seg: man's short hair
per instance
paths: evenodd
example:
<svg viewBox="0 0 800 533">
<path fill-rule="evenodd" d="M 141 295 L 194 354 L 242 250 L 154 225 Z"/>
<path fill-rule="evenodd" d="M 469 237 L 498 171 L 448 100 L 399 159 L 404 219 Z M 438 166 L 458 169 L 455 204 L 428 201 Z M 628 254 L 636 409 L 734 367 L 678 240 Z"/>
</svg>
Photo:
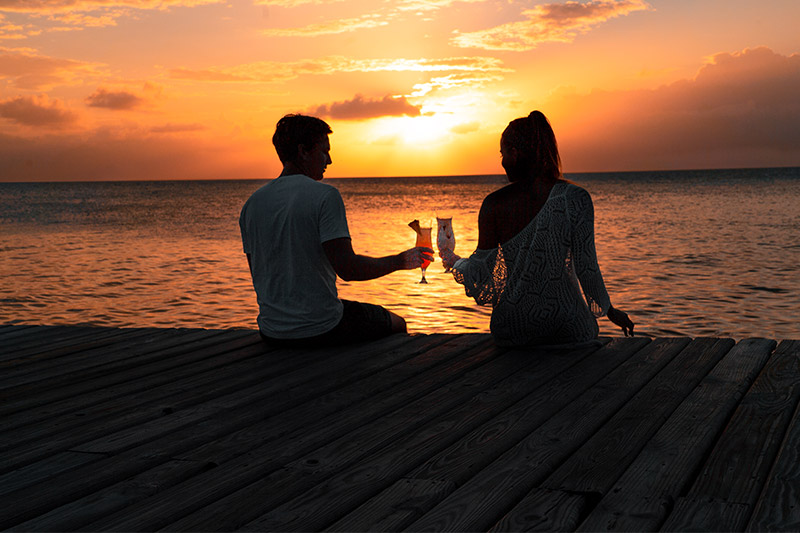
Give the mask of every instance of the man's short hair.
<svg viewBox="0 0 800 533">
<path fill-rule="evenodd" d="M 298 148 L 301 144 L 309 149 L 326 135 L 331 134 L 332 130 L 328 124 L 319 118 L 298 114 L 288 114 L 278 121 L 272 140 L 281 163 L 294 162 L 298 156 Z"/>
</svg>

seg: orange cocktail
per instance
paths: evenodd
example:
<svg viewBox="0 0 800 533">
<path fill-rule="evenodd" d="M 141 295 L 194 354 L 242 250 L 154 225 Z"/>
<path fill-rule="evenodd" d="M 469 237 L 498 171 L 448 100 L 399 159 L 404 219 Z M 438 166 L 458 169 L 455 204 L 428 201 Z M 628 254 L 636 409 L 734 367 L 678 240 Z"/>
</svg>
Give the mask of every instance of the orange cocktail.
<svg viewBox="0 0 800 533">
<path fill-rule="evenodd" d="M 417 233 L 416 246 L 421 247 L 425 247 L 432 248 L 432 240 L 431 235 L 432 227 L 420 227 Z M 421 265 L 422 275 L 422 280 L 418 283 L 427 283 L 425 276 L 426 269 L 430 265 L 431 261 L 424 260 Z"/>
</svg>

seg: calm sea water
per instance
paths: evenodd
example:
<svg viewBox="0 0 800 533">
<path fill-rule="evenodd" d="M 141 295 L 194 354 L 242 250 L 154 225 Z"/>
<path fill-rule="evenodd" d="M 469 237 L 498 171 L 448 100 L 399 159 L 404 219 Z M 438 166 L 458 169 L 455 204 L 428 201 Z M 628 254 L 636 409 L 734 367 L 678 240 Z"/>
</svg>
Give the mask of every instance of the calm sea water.
<svg viewBox="0 0 800 533">
<path fill-rule="evenodd" d="M 263 181 L 180 181 L 172 182 L 140 182 L 0 184 L 0 323 L 74 324 L 224 328 L 255 326 L 256 304 L 238 232 L 238 214 L 243 202 Z M 800 169 L 777 169 L 585 174 L 566 176 L 589 190 L 595 200 L 597 245 L 600 264 L 614 305 L 629 312 L 642 334 L 663 335 L 800 338 Z M 415 218 L 435 225 L 435 216 L 452 217 L 459 255 L 468 255 L 477 245 L 477 212 L 484 195 L 506 183 L 502 176 L 327 180 L 341 190 L 346 205 L 355 251 L 379 257 L 413 247 L 415 234 L 406 224 Z M 419 285 L 420 271 L 398 272 L 375 281 L 339 283 L 340 297 L 382 304 L 407 318 L 411 332 L 487 332 L 491 309 L 477 306 L 436 262 L 427 270 L 428 285 Z M 606 319 L 600 319 L 601 334 L 619 335 Z"/>
</svg>

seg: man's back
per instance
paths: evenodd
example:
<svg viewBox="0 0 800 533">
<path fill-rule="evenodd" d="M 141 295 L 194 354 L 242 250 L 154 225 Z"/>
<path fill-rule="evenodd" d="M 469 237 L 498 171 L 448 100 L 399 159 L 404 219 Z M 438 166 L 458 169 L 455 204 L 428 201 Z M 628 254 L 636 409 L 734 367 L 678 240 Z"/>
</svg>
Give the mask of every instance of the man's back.
<svg viewBox="0 0 800 533">
<path fill-rule="evenodd" d="M 342 314 L 342 306 L 336 292 L 336 275 L 322 247 L 322 242 L 349 236 L 344 207 L 338 189 L 300 174 L 280 177 L 271 181 L 255 192 L 245 204 L 240 215 L 240 222 L 244 251 L 248 255 L 259 306 L 258 328 L 268 336 L 278 338 L 300 338 L 321 334 L 337 324 Z"/>
</svg>

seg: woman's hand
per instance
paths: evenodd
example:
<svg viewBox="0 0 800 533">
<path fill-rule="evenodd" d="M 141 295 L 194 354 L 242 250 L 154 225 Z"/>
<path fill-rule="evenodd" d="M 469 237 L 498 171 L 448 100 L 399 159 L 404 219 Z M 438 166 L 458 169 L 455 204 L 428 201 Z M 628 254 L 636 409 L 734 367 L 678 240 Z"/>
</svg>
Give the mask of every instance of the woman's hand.
<svg viewBox="0 0 800 533">
<path fill-rule="evenodd" d="M 634 336 L 634 324 L 630 319 L 626 313 L 611 306 L 610 306 L 607 313 L 608 318 L 616 325 L 621 328 L 625 336 Z"/>
<path fill-rule="evenodd" d="M 451 269 L 457 260 L 462 259 L 457 255 L 450 249 L 439 249 L 439 257 L 441 258 L 443 266 L 447 269 Z"/>
</svg>

